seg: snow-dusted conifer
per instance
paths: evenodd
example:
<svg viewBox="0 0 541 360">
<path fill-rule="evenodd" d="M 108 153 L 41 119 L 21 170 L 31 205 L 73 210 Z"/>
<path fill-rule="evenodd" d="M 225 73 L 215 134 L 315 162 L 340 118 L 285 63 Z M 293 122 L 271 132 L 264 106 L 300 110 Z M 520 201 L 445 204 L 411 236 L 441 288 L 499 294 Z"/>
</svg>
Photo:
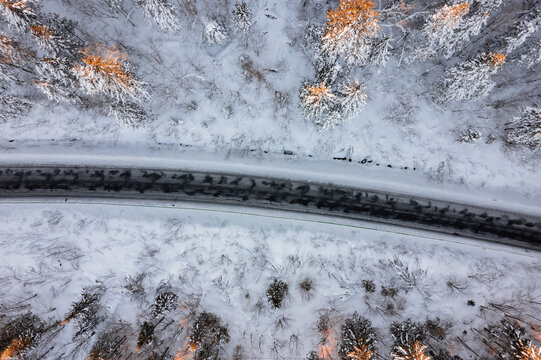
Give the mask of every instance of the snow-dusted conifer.
<svg viewBox="0 0 541 360">
<path fill-rule="evenodd" d="M 513 25 L 506 35 L 504 39 L 506 52 L 509 53 L 513 51 L 524 43 L 528 37 L 537 32 L 541 27 L 541 10 L 537 10 L 527 15 L 526 19 L 520 21 Z"/>
<path fill-rule="evenodd" d="M 379 18 L 380 14 L 375 9 L 375 2 L 368 0 L 340 0 L 339 4 L 337 9 L 329 10 L 327 14 L 327 24 L 322 46 L 325 51 L 331 55 L 343 57 L 347 64 L 352 65 L 364 65 L 369 57 L 372 44 L 372 38 L 376 36 L 380 30 Z"/>
<path fill-rule="evenodd" d="M 370 360 L 374 358 L 376 349 L 375 347 L 377 334 L 370 321 L 360 316 L 355 312 L 351 318 L 346 320 L 344 325 L 342 327 L 342 334 L 338 354 L 340 359 L 363 360 Z"/>
<path fill-rule="evenodd" d="M 434 100 L 441 103 L 479 98 L 486 95 L 491 91 L 495 84 L 491 76 L 497 72 L 505 62 L 505 57 L 503 54 L 491 53 L 486 53 L 453 67 L 447 71 L 435 94 Z"/>
<path fill-rule="evenodd" d="M 83 46 L 83 42 L 77 37 L 74 34 L 76 23 L 66 18 L 62 18 L 55 14 L 45 14 L 42 20 L 42 24 L 38 24 L 30 26 L 30 31 L 38 43 L 41 48 L 49 52 L 54 57 L 63 57 L 70 61 L 76 60 L 80 54 L 80 50 Z"/>
<path fill-rule="evenodd" d="M 235 4 L 235 8 L 232 12 L 233 16 L 232 21 L 233 25 L 240 31 L 244 33 L 247 33 L 253 25 L 252 14 L 252 10 L 248 8 L 246 3 L 244 0 L 240 2 L 238 0 Z"/>
<path fill-rule="evenodd" d="M 0 11 L 7 22 L 9 27 L 13 28 L 22 33 L 26 32 L 35 19 L 36 15 L 32 5 L 37 1 L 35 0 L 0 0 Z"/>
<path fill-rule="evenodd" d="M 23 97 L 12 95 L 0 95 L 0 123 L 1 123 L 21 117 L 27 114 L 32 106 L 32 103 L 27 99 Z"/>
<path fill-rule="evenodd" d="M 143 8 L 144 13 L 147 18 L 153 20 L 159 27 L 163 31 L 167 33 L 177 33 L 180 29 L 180 21 L 176 13 L 175 8 L 169 1 L 165 0 L 138 0 L 138 4 Z"/>
<path fill-rule="evenodd" d="M 33 83 L 50 99 L 56 101 L 64 101 L 72 103 L 78 103 L 81 99 L 76 93 L 78 86 L 78 81 L 77 79 L 71 70 L 71 64 L 64 58 L 42 58 L 36 65 L 36 70 L 40 78 Z"/>
<path fill-rule="evenodd" d="M 389 58 L 389 51 L 392 49 L 391 44 L 391 38 L 385 37 L 375 41 L 373 46 L 372 46 L 370 54 L 368 60 L 368 64 L 374 66 L 385 66 Z"/>
<path fill-rule="evenodd" d="M 531 68 L 537 64 L 541 62 L 541 40 L 537 40 L 530 44 L 525 52 L 518 57 L 518 63 L 524 65 L 528 68 Z"/>
<path fill-rule="evenodd" d="M 131 127 L 137 127 L 149 120 L 149 115 L 142 106 L 133 102 L 130 101 L 126 102 L 114 102 L 109 108 L 109 116 L 114 116 L 118 123 Z"/>
<path fill-rule="evenodd" d="M 31 313 L 27 313 L 17 317 L 10 322 L 2 324 L 3 325 L 0 329 L 0 359 L 4 360 L 19 359 L 24 359 L 28 358 L 25 353 L 32 347 L 34 346 L 44 330 L 44 323 L 36 316 Z"/>
<path fill-rule="evenodd" d="M 77 77 L 82 88 L 90 94 L 105 94 L 117 100 L 122 102 L 130 98 L 134 101 L 139 102 L 149 99 L 149 94 L 144 88 L 144 83 L 136 79 L 135 75 L 130 72 L 126 62 L 128 58 L 126 54 L 120 52 L 114 48 L 108 48 L 100 47 L 94 50 L 86 49 L 82 51 L 83 56 L 81 60 L 83 64 L 75 65 L 72 70 Z"/>
<path fill-rule="evenodd" d="M 358 80 L 354 80 L 343 84 L 340 90 L 340 94 L 339 98 L 341 109 L 342 116 L 346 119 L 349 119 L 354 117 L 365 107 L 366 103 L 367 96 L 364 90 L 364 84 L 360 84 Z"/>
<path fill-rule="evenodd" d="M 215 44 L 219 45 L 225 42 L 229 36 L 226 28 L 224 24 L 221 20 L 214 18 L 207 20 L 204 27 L 203 38 L 204 42 L 209 45 L 215 45 Z"/>
<path fill-rule="evenodd" d="M 532 150 L 541 149 L 541 109 L 530 107 L 525 108 L 520 116 L 514 118 L 513 120 L 505 130 L 504 140 L 509 144 L 526 146 Z"/>
<path fill-rule="evenodd" d="M 458 29 L 463 22 L 463 17 L 470 12 L 470 4 L 465 2 L 452 5 L 445 5 L 439 9 L 432 15 L 429 18 L 423 30 L 424 35 L 427 41 L 423 46 L 419 46 L 416 50 L 416 57 L 423 60 L 439 51 L 442 47 L 446 55 L 450 56 L 453 50 L 454 43 L 453 39 L 456 35 Z"/>
<path fill-rule="evenodd" d="M 341 119 L 337 110 L 338 106 L 337 99 L 337 95 L 332 92 L 331 86 L 326 85 L 324 82 L 316 84 L 305 83 L 302 87 L 300 93 L 300 106 L 306 119 L 313 121 L 316 125 L 320 126 L 322 130 L 326 130 L 332 128 L 341 123 Z"/>
<path fill-rule="evenodd" d="M 14 64 L 20 66 L 33 57 L 34 54 L 27 50 L 22 48 L 19 43 L 4 33 L 0 33 L 0 63 L 9 63 Z"/>
</svg>

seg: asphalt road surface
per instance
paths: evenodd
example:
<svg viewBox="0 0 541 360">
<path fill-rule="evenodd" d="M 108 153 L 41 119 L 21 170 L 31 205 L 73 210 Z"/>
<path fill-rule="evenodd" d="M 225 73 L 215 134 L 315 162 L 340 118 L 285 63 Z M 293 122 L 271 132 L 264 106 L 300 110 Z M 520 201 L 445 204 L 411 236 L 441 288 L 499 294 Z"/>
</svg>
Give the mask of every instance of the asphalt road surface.
<svg viewBox="0 0 541 360">
<path fill-rule="evenodd" d="M 165 169 L 76 166 L 39 166 L 23 167 L 0 167 L 0 197 L 29 197 L 38 196 L 119 198 L 127 199 L 180 201 L 184 200 L 258 207 L 345 217 L 428 230 L 541 249 L 541 217 L 525 215 L 462 204 L 358 188 L 313 182 L 303 182 L 277 178 L 267 178 L 248 175 L 197 172 Z"/>
</svg>

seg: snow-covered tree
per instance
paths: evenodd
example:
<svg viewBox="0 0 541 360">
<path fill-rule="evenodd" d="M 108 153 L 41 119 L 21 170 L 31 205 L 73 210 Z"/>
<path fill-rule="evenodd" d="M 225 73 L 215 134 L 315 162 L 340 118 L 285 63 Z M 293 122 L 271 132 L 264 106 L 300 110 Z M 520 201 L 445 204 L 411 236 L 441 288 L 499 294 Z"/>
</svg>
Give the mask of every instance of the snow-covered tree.
<svg viewBox="0 0 541 360">
<path fill-rule="evenodd" d="M 463 22 L 463 17 L 470 12 L 470 4 L 465 2 L 452 5 L 445 5 L 439 9 L 432 15 L 429 18 L 423 30 L 427 42 L 416 49 L 416 57 L 423 60 L 434 54 L 439 50 L 443 48 L 446 55 L 452 54 L 454 44 L 453 40 L 459 27 Z"/>
<path fill-rule="evenodd" d="M 541 149 L 541 109 L 530 107 L 525 108 L 520 116 L 513 118 L 512 122 L 508 124 L 509 126 L 504 129 L 505 131 L 504 139 L 508 144 L 526 146 L 532 150 Z"/>
<path fill-rule="evenodd" d="M 375 348 L 377 334 L 370 321 L 360 316 L 355 312 L 351 318 L 346 320 L 342 328 L 342 335 L 338 353 L 340 359 L 347 360 L 370 360 L 374 358 L 376 349 Z"/>
<path fill-rule="evenodd" d="M 224 22 L 216 18 L 207 19 L 207 20 L 204 26 L 203 39 L 206 44 L 211 45 L 215 45 L 215 44 L 219 45 L 225 42 L 229 36 L 228 32 L 225 26 Z"/>
<path fill-rule="evenodd" d="M 300 93 L 300 106 L 306 119 L 311 120 L 323 130 L 329 129 L 334 127 L 342 122 L 338 112 L 337 95 L 333 93 L 331 87 L 322 82 L 318 84 L 313 84 L 307 83 L 302 86 Z"/>
<path fill-rule="evenodd" d="M 137 127 L 149 120 L 149 115 L 142 106 L 136 103 L 132 102 L 114 102 L 109 108 L 109 116 L 114 116 L 118 123 L 131 127 Z"/>
<path fill-rule="evenodd" d="M 375 10 L 375 2 L 368 0 L 340 0 L 339 4 L 337 9 L 329 10 L 327 14 L 327 22 L 322 48 L 332 56 L 338 56 L 343 57 L 347 64 L 364 65 L 369 57 L 372 44 L 372 39 L 380 32 L 379 16 L 379 12 Z"/>
<path fill-rule="evenodd" d="M 392 49 L 391 42 L 391 37 L 384 37 L 375 41 L 371 49 L 369 57 L 367 61 L 368 64 L 374 66 L 385 66 L 388 60 L 390 55 L 389 51 Z"/>
<path fill-rule="evenodd" d="M 36 15 L 32 5 L 36 3 L 36 0 L 0 0 L 0 11 L 7 22 L 9 27 L 13 28 L 22 33 L 26 32 L 35 19 Z"/>
<path fill-rule="evenodd" d="M 240 31 L 244 33 L 248 32 L 253 25 L 252 14 L 252 10 L 248 8 L 248 7 L 245 1 L 238 2 L 238 0 L 235 4 L 235 8 L 232 12 L 233 16 L 232 21 L 233 25 Z"/>
<path fill-rule="evenodd" d="M 396 347 L 392 352 L 393 360 L 431 360 L 432 358 L 424 353 L 424 350 L 428 347 L 420 343 L 421 342 L 416 341 L 409 345 Z"/>
<path fill-rule="evenodd" d="M 496 53 L 487 53 L 457 65 L 447 70 L 442 82 L 438 86 L 433 97 L 435 101 L 441 103 L 479 98 L 488 94 L 496 84 L 490 77 L 497 72 L 505 62 L 505 55 Z"/>
<path fill-rule="evenodd" d="M 340 106 L 342 115 L 345 119 L 349 119 L 354 117 L 365 107 L 366 103 L 367 96 L 364 90 L 364 84 L 359 83 L 358 79 L 353 81 L 349 81 L 343 84 L 340 90 L 340 96 L 337 98 L 340 102 Z"/>
<path fill-rule="evenodd" d="M 68 19 L 60 17 L 55 14 L 46 14 L 41 17 L 42 23 L 30 26 L 30 31 L 40 47 L 55 57 L 63 57 L 70 61 L 76 60 L 80 55 L 80 51 L 83 46 L 83 42 L 74 34 L 76 23 Z"/>
<path fill-rule="evenodd" d="M 82 99 L 77 95 L 76 91 L 78 87 L 78 81 L 77 79 L 71 70 L 71 64 L 63 58 L 54 57 L 56 58 L 44 58 L 39 61 L 35 67 L 40 78 L 33 83 L 50 99 L 56 101 L 64 101 L 72 103 L 79 103 Z"/>
<path fill-rule="evenodd" d="M 39 318 L 31 313 L 27 313 L 19 316 L 7 323 L 4 323 L 0 329 L 0 359 L 4 360 L 17 359 L 24 359 L 28 358 L 25 353 L 32 347 L 34 346 L 44 331 L 45 325 Z"/>
<path fill-rule="evenodd" d="M 27 114 L 32 106 L 32 103 L 27 99 L 23 97 L 12 95 L 0 95 L 0 123 L 3 123 L 7 121 L 16 119 L 23 116 Z"/>
<path fill-rule="evenodd" d="M 136 79 L 135 75 L 130 72 L 126 62 L 128 58 L 126 54 L 120 52 L 114 48 L 97 47 L 99 48 L 92 50 L 88 48 L 82 51 L 83 56 L 81 60 L 83 64 L 75 65 L 72 70 L 77 77 L 82 88 L 90 94 L 105 94 L 119 101 L 125 101 L 130 97 L 133 101 L 140 102 L 146 100 L 150 97 L 148 93 L 144 88 L 144 83 Z"/>
<path fill-rule="evenodd" d="M 541 62 L 541 40 L 537 40 L 528 46 L 527 50 L 519 56 L 517 62 L 524 65 L 528 68 L 531 68 L 537 64 Z"/>
<path fill-rule="evenodd" d="M 519 21 L 512 26 L 510 30 L 506 32 L 504 39 L 506 53 L 509 53 L 513 51 L 524 43 L 528 37 L 537 32 L 541 27 L 541 11 L 539 9 L 528 14 L 526 19 Z"/>
<path fill-rule="evenodd" d="M 163 31 L 169 33 L 177 33 L 180 29 L 180 21 L 176 13 L 176 9 L 171 3 L 166 0 L 138 0 L 137 2 L 143 9 L 145 16 L 149 19 L 154 21 L 159 27 Z"/>
</svg>

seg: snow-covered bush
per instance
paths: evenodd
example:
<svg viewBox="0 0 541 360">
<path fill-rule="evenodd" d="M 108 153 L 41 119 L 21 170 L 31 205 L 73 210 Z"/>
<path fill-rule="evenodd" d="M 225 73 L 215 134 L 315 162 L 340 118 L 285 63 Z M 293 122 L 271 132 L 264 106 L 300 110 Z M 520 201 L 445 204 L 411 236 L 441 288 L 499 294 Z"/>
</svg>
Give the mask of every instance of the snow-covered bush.
<svg viewBox="0 0 541 360">
<path fill-rule="evenodd" d="M 155 22 L 162 31 L 169 33 L 175 33 L 179 31 L 181 26 L 179 18 L 176 14 L 175 8 L 168 0 L 138 0 L 137 2 L 143 9 L 145 17 Z"/>
<path fill-rule="evenodd" d="M 513 118 L 513 122 L 506 124 L 509 126 L 505 128 L 504 141 L 509 144 L 525 146 L 533 150 L 540 149 L 541 147 L 541 109 L 532 107 L 525 108 L 520 116 Z"/>
</svg>

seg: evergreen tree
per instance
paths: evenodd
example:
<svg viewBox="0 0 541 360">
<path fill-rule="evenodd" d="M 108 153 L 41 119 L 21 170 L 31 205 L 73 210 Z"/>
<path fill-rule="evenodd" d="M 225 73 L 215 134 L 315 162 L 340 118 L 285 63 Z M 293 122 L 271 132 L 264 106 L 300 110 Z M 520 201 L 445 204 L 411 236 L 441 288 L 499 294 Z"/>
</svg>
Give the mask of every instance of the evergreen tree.
<svg viewBox="0 0 541 360">
<path fill-rule="evenodd" d="M 302 87 L 300 93 L 300 106 L 306 119 L 312 121 L 323 130 L 331 129 L 342 122 L 338 110 L 337 95 L 332 92 L 331 86 L 326 85 L 322 82 L 318 84 L 305 83 Z"/>
<path fill-rule="evenodd" d="M 337 9 L 329 10 L 327 14 L 327 24 L 322 47 L 329 54 L 342 57 L 348 65 L 364 65 L 369 57 L 372 44 L 372 38 L 376 36 L 380 30 L 379 18 L 380 14 L 376 11 L 374 2 L 369 0 L 340 0 L 339 4 Z"/>
<path fill-rule="evenodd" d="M 26 32 L 31 24 L 33 23 L 36 18 L 36 15 L 32 5 L 37 1 L 35 0 L 0 0 L 0 11 L 7 22 L 9 27 L 13 28 L 22 33 Z"/>
<path fill-rule="evenodd" d="M 533 150 L 541 149 L 541 109 L 530 107 L 525 108 L 520 116 L 514 118 L 512 123 L 506 125 L 510 125 L 503 130 L 505 131 L 504 140 L 508 144 L 525 146 Z"/>
<path fill-rule="evenodd" d="M 247 33 L 253 25 L 252 15 L 252 11 L 248 8 L 246 2 L 243 0 L 243 1 L 235 3 L 235 9 L 232 11 L 233 15 L 232 22 L 235 27 L 240 31 L 244 33 Z"/>
<path fill-rule="evenodd" d="M 370 321 L 362 317 L 355 312 L 351 318 L 346 320 L 345 324 L 342 327 L 341 340 L 338 353 L 340 359 L 347 360 L 369 360 L 374 359 L 377 334 Z"/>
<path fill-rule="evenodd" d="M 27 313 L 17 317 L 0 328 L 0 359 L 25 359 L 25 354 L 30 348 L 34 346 L 45 329 L 44 323 L 36 316 L 31 313 Z"/>
<path fill-rule="evenodd" d="M 505 57 L 503 54 L 491 53 L 487 53 L 457 65 L 448 70 L 435 92 L 434 99 L 436 102 L 443 103 L 453 101 L 467 100 L 479 98 L 488 94 L 496 84 L 491 78 L 501 67 L 505 62 Z"/>
<path fill-rule="evenodd" d="M 81 98 L 76 92 L 79 82 L 71 70 L 71 64 L 69 64 L 65 58 L 55 57 L 57 58 L 42 58 L 36 65 L 36 70 L 39 76 L 38 80 L 34 81 L 34 83 L 49 99 L 60 102 L 65 101 L 71 103 L 81 103 Z"/>
<path fill-rule="evenodd" d="M 107 48 L 102 47 L 94 50 L 86 49 L 82 51 L 83 56 L 81 60 L 83 64 L 74 66 L 72 70 L 77 77 L 82 88 L 90 94 L 105 94 L 118 101 L 123 102 L 130 98 L 134 101 L 139 102 L 149 99 L 149 95 L 143 87 L 144 83 L 140 81 L 128 70 L 127 59 L 127 55 L 113 48 Z"/>
<path fill-rule="evenodd" d="M 197 317 L 191 328 L 188 336 L 190 349 L 194 352 L 194 360 L 198 360 L 219 359 L 219 354 L 221 351 L 224 344 L 228 343 L 230 339 L 227 327 L 221 324 L 221 320 L 215 314 L 207 312 L 202 312 Z"/>
<path fill-rule="evenodd" d="M 177 33 L 180 29 L 180 22 L 178 17 L 176 14 L 175 7 L 171 3 L 166 0 L 138 0 L 138 3 L 143 9 L 146 18 L 153 20 L 158 26 L 161 30 L 167 33 Z"/>
</svg>

